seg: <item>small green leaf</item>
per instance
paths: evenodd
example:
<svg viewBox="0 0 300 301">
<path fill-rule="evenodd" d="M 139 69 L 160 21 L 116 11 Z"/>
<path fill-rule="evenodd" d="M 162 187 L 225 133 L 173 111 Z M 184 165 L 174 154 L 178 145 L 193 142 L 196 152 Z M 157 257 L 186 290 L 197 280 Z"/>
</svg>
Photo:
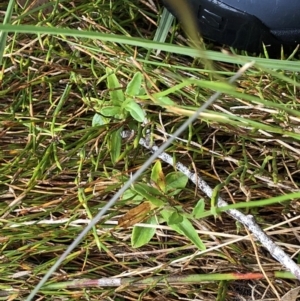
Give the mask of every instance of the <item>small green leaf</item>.
<svg viewBox="0 0 300 301">
<path fill-rule="evenodd" d="M 175 225 L 181 223 L 183 220 L 183 216 L 180 214 L 175 210 L 169 217 L 169 219 L 167 223 L 169 224 L 167 225 Z"/>
<path fill-rule="evenodd" d="M 172 196 L 179 193 L 186 185 L 188 181 L 188 177 L 182 173 L 180 172 L 170 172 L 166 177 L 166 190 L 168 193 L 168 194 Z"/>
<path fill-rule="evenodd" d="M 122 196 L 122 200 L 131 200 L 129 199 L 136 201 L 142 201 L 144 198 L 136 193 L 136 192 L 131 189 L 127 189 L 123 194 Z"/>
<path fill-rule="evenodd" d="M 137 111 L 132 110 L 130 111 L 130 115 L 136 120 L 139 122 L 143 122 L 145 119 L 145 115 L 142 109 L 139 106 L 139 110 L 135 110 Z"/>
<path fill-rule="evenodd" d="M 100 126 L 108 123 L 109 121 L 109 119 L 96 113 L 93 117 L 92 122 L 92 126 Z"/>
<path fill-rule="evenodd" d="M 166 187 L 165 178 L 162 168 L 161 161 L 159 160 L 157 160 L 152 169 L 151 176 L 151 180 L 164 192 L 166 191 Z"/>
<path fill-rule="evenodd" d="M 205 208 L 205 204 L 204 199 L 200 199 L 197 203 L 193 210 L 193 215 L 195 219 L 196 217 L 196 219 L 201 217 L 202 213 L 203 213 Z"/>
<path fill-rule="evenodd" d="M 100 113 L 105 116 L 114 117 L 118 114 L 120 114 L 120 112 L 121 108 L 118 106 L 108 106 L 101 108 Z"/>
<path fill-rule="evenodd" d="M 210 210 L 212 215 L 213 213 L 214 217 L 215 218 L 216 218 L 218 214 L 217 213 L 217 202 L 219 195 L 219 193 L 221 189 L 224 185 L 224 183 L 221 183 L 217 185 L 213 190 L 211 197 L 211 206 Z"/>
<path fill-rule="evenodd" d="M 163 97 L 160 97 L 156 99 L 158 104 L 162 106 L 174 106 L 175 104 L 170 98 L 166 96 L 161 96 Z"/>
<path fill-rule="evenodd" d="M 133 100 L 132 101 L 128 101 L 124 107 L 125 110 L 129 112 L 132 117 L 139 122 L 143 122 L 145 118 L 145 114 L 142 108 Z"/>
<path fill-rule="evenodd" d="M 157 207 L 161 207 L 165 204 L 166 200 L 165 199 L 159 190 L 155 189 L 155 188 L 145 184 L 141 183 L 137 184 L 136 183 L 132 189 L 137 193 L 142 196 L 147 200 L 148 200 L 154 205 Z"/>
<path fill-rule="evenodd" d="M 138 95 L 146 95 L 147 93 L 146 89 L 142 87 L 141 87 Z"/>
<path fill-rule="evenodd" d="M 143 246 L 149 242 L 152 238 L 156 232 L 156 228 L 154 227 L 146 227 L 134 226 L 133 229 L 131 237 L 131 244 L 133 248 L 137 248 Z M 152 216 L 144 223 L 148 224 L 157 225 L 156 217 Z"/>
<path fill-rule="evenodd" d="M 113 72 L 114 72 L 112 69 L 107 67 L 106 69 L 107 79 L 107 85 L 110 91 L 109 90 L 110 98 L 111 100 L 114 105 L 120 105 L 124 100 L 124 94 L 121 88 L 121 86 L 116 76 Z"/>
<path fill-rule="evenodd" d="M 136 72 L 130 82 L 129 82 L 125 92 L 126 95 L 129 96 L 133 97 L 139 95 L 141 89 L 142 79 L 142 75 L 140 72 Z"/>
<path fill-rule="evenodd" d="M 188 177 L 182 173 L 180 172 L 171 172 L 166 176 L 166 180 L 168 188 L 171 189 L 175 189 L 173 188 L 179 189 L 184 189 L 188 181 Z"/>
<path fill-rule="evenodd" d="M 177 224 L 169 224 L 168 221 L 170 220 L 170 216 L 174 213 L 174 210 L 166 209 L 165 209 L 161 211 L 161 214 L 165 220 L 172 229 L 180 234 L 185 236 L 186 237 L 192 242 L 201 250 L 205 250 L 206 248 L 196 231 L 192 224 L 187 218 L 183 217 L 182 222 L 181 222 Z"/>
<path fill-rule="evenodd" d="M 117 163 L 119 156 L 120 158 L 121 148 L 121 132 L 122 128 L 119 129 L 111 133 L 110 140 L 110 152 L 112 163 L 115 164 Z"/>
</svg>

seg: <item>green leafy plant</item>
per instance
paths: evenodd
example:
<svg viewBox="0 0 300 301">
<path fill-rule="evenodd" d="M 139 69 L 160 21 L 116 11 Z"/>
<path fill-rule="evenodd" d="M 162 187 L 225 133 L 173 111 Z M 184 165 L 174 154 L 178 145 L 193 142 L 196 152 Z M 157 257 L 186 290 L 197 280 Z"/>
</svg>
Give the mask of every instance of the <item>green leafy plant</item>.
<svg viewBox="0 0 300 301">
<path fill-rule="evenodd" d="M 143 122 L 145 118 L 145 114 L 143 110 L 140 105 L 136 102 L 135 98 L 140 95 L 143 95 L 142 80 L 143 80 L 141 72 L 136 72 L 131 80 L 128 84 L 124 93 L 118 79 L 116 75 L 112 69 L 106 67 L 107 83 L 110 97 L 109 101 L 105 100 L 98 100 L 98 104 L 97 104 L 100 114 L 107 117 L 113 117 L 117 119 L 126 119 L 129 115 L 137 121 L 139 122 Z"/>
<path fill-rule="evenodd" d="M 136 72 L 131 80 L 128 84 L 125 93 L 122 89 L 122 87 L 114 71 L 110 68 L 106 68 L 107 84 L 109 91 L 109 100 L 101 99 L 94 99 L 96 102 L 95 109 L 99 112 L 94 115 L 92 122 L 92 126 L 101 126 L 109 123 L 112 117 L 120 120 L 124 120 L 129 116 L 139 122 L 143 122 L 145 119 L 145 115 L 144 111 L 138 103 L 137 103 L 135 98 L 140 95 L 144 95 L 144 90 L 142 86 L 142 82 L 143 78 L 141 72 Z M 110 151 L 110 154 L 113 164 L 117 163 L 121 157 L 121 133 L 124 127 L 121 127 L 116 130 L 111 132 L 107 140 L 107 144 Z"/>
<path fill-rule="evenodd" d="M 140 203 L 143 201 L 152 205 L 147 207 L 152 209 L 147 213 L 151 216 L 143 223 L 150 225 L 156 225 L 159 223 L 166 223 L 172 229 L 181 235 L 183 235 L 196 245 L 200 250 L 204 250 L 205 246 L 196 231 L 191 221 L 191 219 L 195 218 L 204 211 L 204 200 L 200 199 L 192 213 L 188 213 L 183 210 L 182 206 L 170 204 L 173 198 L 177 196 L 186 186 L 188 179 L 185 175 L 179 172 L 172 172 L 166 175 L 163 172 L 161 162 L 157 161 L 152 168 L 151 179 L 152 186 L 144 183 L 137 183 L 123 195 L 123 199 L 127 199 L 129 198 Z M 148 227 L 134 226 L 132 231 L 131 242 L 132 246 L 136 248 L 147 244 L 155 234 L 155 227 L 147 226 Z M 147 212 L 142 216 L 146 217 Z"/>
</svg>

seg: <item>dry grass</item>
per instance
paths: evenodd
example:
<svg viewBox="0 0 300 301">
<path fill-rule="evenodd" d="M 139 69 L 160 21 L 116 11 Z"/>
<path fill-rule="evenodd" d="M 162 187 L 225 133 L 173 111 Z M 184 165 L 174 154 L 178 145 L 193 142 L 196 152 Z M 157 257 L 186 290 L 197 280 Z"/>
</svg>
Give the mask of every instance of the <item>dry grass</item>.
<svg viewBox="0 0 300 301">
<path fill-rule="evenodd" d="M 110 139 L 112 132 L 120 128 L 134 128 L 142 134 L 142 126 L 130 118 L 121 121 L 113 120 L 108 125 L 92 126 L 97 99 L 109 99 L 105 67 L 114 69 L 124 89 L 138 68 L 128 58 L 135 55 L 144 72 L 161 92 L 173 87 L 186 78 L 211 80 L 211 74 L 200 61 L 169 53 L 163 53 L 157 58 L 147 51 L 130 46 L 96 40 L 71 38 L 60 36 L 16 34 L 9 36 L 2 70 L 0 116 L 0 153 L 1 267 L 1 300 L 23 300 L 87 223 L 133 173 L 149 156 L 148 151 L 131 142 L 123 141 L 120 162 L 112 165 Z M 225 95 L 210 108 L 215 117 L 198 119 L 178 141 L 166 151 L 201 175 L 213 188 L 241 165 L 245 168 L 219 192 L 229 203 L 265 199 L 299 190 L 299 92 L 296 86 L 284 80 L 283 75 L 299 83 L 298 72 L 278 72 L 278 78 L 257 67 L 238 81 L 236 90 L 246 98 Z M 118 218 L 135 206 L 135 202 L 120 200 L 115 205 L 71 254 L 48 283 L 56 283 L 73 279 L 134 276 L 142 279 L 154 276 L 248 272 L 260 272 L 259 263 L 266 272 L 280 271 L 282 267 L 258 244 L 256 256 L 246 230 L 225 214 L 192 221 L 208 251 L 197 257 L 192 256 L 198 249 L 186 238 L 165 225 L 158 226 L 154 238 L 144 247 L 133 249 L 130 243 L 132 228 L 116 227 Z M 276 295 L 265 280 L 235 281 L 208 281 L 198 284 L 133 286 L 127 287 L 50 290 L 42 289 L 37 300 L 163 300 L 276 300 Z M 19 17 L 20 24 L 34 24 L 85 29 L 152 39 L 156 30 L 157 12 L 143 1 L 96 1 L 89 3 L 75 1 L 61 3 L 58 15 L 31 15 Z M 299 262 L 299 234 L 298 219 L 288 220 L 299 216 L 299 201 L 295 200 L 244 211 L 253 214 L 262 228 L 271 227 L 268 234 Z M 165 140 L 163 132 L 172 133 L 185 119 L 180 110 L 168 111 L 149 101 L 146 107 L 149 126 L 157 141 Z M 193 85 L 188 85 L 169 95 L 182 109 L 195 108 L 204 102 L 212 93 L 209 89 Z M 199 199 L 205 196 L 189 183 L 173 202 L 181 204 L 186 212 L 191 212 Z M 290 279 L 271 280 L 280 296 L 297 285 L 297 281 Z M 235 72 L 237 66 L 229 63 L 215 62 L 219 74 L 226 77 Z M 271 102 L 266 105 L 256 103 L 245 95 Z M 151 168 L 139 180 L 149 184 Z M 13 21 L 23 13 L 19 7 L 13 16 Z M 169 166 L 163 166 L 165 175 L 174 170 Z M 226 123 L 222 122 L 219 114 L 226 114 Z M 174 43 L 185 43 L 180 38 L 174 38 Z M 211 206 L 207 199 L 206 208 Z"/>
</svg>

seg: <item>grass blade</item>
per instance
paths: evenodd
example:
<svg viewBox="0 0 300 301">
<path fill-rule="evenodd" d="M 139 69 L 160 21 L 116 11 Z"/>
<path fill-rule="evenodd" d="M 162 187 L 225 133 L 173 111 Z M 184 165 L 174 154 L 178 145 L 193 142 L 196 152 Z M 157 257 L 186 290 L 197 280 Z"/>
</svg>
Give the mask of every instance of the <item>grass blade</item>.
<svg viewBox="0 0 300 301">
<path fill-rule="evenodd" d="M 163 11 L 159 24 L 159 25 L 155 34 L 153 41 L 158 42 L 165 42 L 167 36 L 172 23 L 174 19 L 174 16 L 165 8 L 164 7 Z M 160 50 L 157 50 L 156 53 L 157 57 L 160 53 Z"/>
<path fill-rule="evenodd" d="M 2 65 L 2 62 L 5 48 L 8 32 L 2 31 L 0 33 L 0 65 Z M 10 0 L 6 11 L 3 23 L 3 25 L 9 24 L 12 16 L 14 3 L 14 0 Z"/>
</svg>

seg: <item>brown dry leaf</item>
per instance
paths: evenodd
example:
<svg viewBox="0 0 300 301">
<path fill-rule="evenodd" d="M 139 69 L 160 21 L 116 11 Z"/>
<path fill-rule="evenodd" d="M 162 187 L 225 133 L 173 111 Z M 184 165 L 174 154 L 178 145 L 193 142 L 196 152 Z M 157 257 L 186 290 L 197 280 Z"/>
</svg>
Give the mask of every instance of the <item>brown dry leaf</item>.
<svg viewBox="0 0 300 301">
<path fill-rule="evenodd" d="M 296 301 L 300 290 L 300 286 L 298 287 L 297 287 L 293 289 L 292 289 L 281 298 L 281 301 Z"/>
<path fill-rule="evenodd" d="M 41 6 L 46 3 L 50 1 L 51 0 L 17 0 L 18 4 L 27 11 L 28 11 L 37 7 Z M 49 6 L 47 6 L 44 10 L 43 8 L 43 13 L 48 14 L 52 12 L 53 10 L 53 5 Z"/>
<path fill-rule="evenodd" d="M 118 225 L 122 227 L 127 227 L 132 226 L 146 219 L 148 214 L 151 210 L 155 208 L 155 207 L 151 202 L 147 201 L 146 201 L 136 206 L 138 207 L 133 208 L 130 210 L 118 220 Z"/>
</svg>

